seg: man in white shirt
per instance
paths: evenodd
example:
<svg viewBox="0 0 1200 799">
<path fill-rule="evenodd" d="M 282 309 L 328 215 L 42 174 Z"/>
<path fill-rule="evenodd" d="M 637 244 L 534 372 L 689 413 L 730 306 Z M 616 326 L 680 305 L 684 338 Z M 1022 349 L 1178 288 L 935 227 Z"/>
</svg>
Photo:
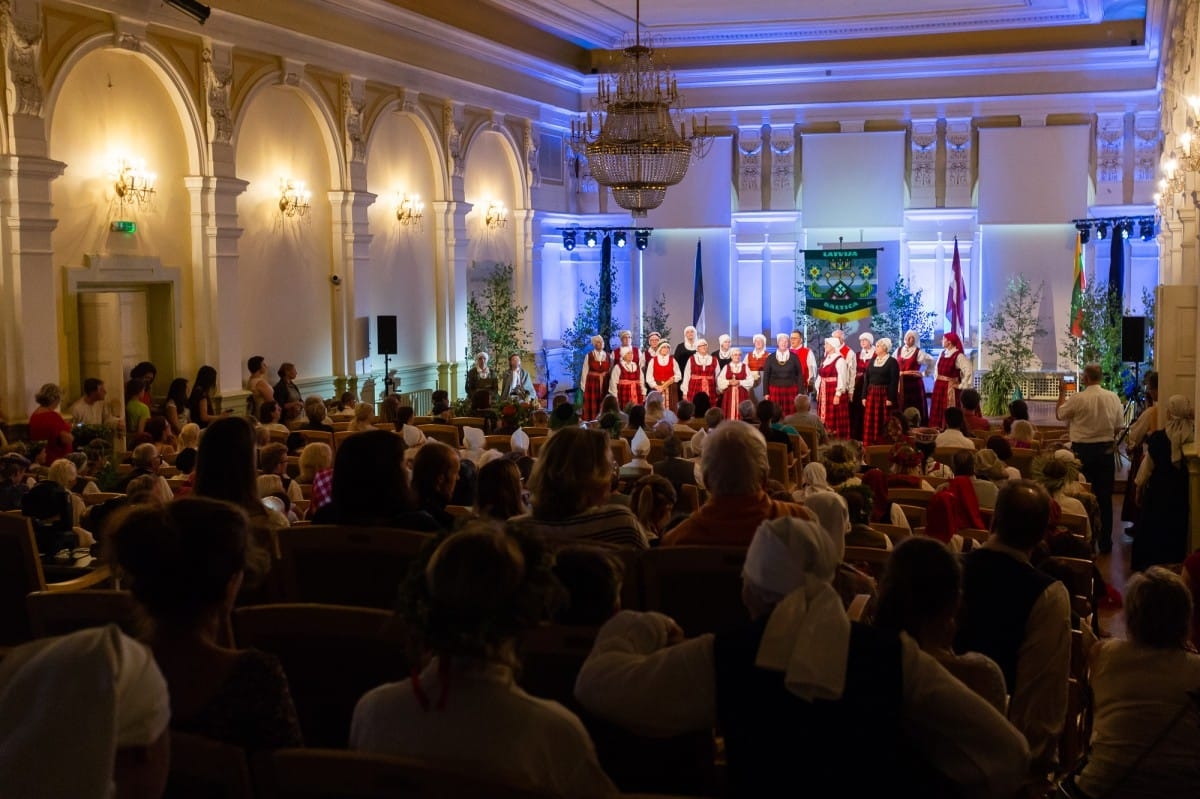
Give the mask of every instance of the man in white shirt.
<svg viewBox="0 0 1200 799">
<path fill-rule="evenodd" d="M 502 377 L 500 392 L 501 401 L 509 399 L 525 400 L 532 396 L 533 388 L 530 376 L 522 367 L 520 355 L 515 353 L 509 356 L 509 371 Z"/>
<path fill-rule="evenodd" d="M 122 421 L 121 417 L 114 415 L 106 402 L 107 390 L 104 382 L 97 378 L 90 377 L 84 380 L 83 389 L 84 395 L 72 405 L 69 412 L 74 424 L 93 425 L 104 425 L 116 428 L 120 427 Z"/>
<path fill-rule="evenodd" d="M 1123 423 L 1123 411 L 1120 399 L 1115 393 L 1101 387 L 1102 373 L 1100 365 L 1090 364 L 1084 368 L 1082 377 L 1084 389 L 1067 398 L 1064 386 L 1060 388 L 1056 411 L 1057 419 L 1067 421 L 1072 450 L 1082 465 L 1081 470 L 1091 485 L 1100 509 L 1100 529 L 1093 537 L 1101 554 L 1111 553 L 1113 520 L 1112 497 L 1115 478 L 1114 441 Z"/>
</svg>

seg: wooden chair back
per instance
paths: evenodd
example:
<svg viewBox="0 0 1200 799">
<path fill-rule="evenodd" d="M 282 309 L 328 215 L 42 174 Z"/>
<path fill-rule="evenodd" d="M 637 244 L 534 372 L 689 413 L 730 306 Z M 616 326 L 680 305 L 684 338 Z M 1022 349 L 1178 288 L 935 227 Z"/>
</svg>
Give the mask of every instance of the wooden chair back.
<svg viewBox="0 0 1200 799">
<path fill-rule="evenodd" d="M 523 429 L 525 432 L 531 439 L 535 437 L 544 437 L 549 435 L 549 428 L 546 426 L 524 426 Z"/>
<path fill-rule="evenodd" d="M 789 466 L 789 455 L 788 446 L 781 443 L 772 442 L 767 444 L 767 449 L 769 468 L 769 475 L 771 479 L 779 481 L 789 491 L 793 489 L 794 485 L 793 473 Z"/>
<path fill-rule="evenodd" d="M 673 434 L 680 442 L 685 444 L 690 441 L 697 431 L 693 429 L 685 430 L 674 429 Z"/>
<path fill-rule="evenodd" d="M 936 492 L 918 488 L 889 488 L 887 494 L 889 500 L 900 503 L 925 507 Z"/>
<path fill-rule="evenodd" d="M 1017 469 L 1020 471 L 1022 478 L 1029 479 L 1032 477 L 1032 461 L 1037 457 L 1039 453 L 1032 449 L 1020 449 L 1014 448 L 1007 465 Z"/>
<path fill-rule="evenodd" d="M 620 431 L 619 435 L 627 441 L 631 441 L 637 431 L 629 428 L 625 428 Z"/>
<path fill-rule="evenodd" d="M 530 438 L 529 443 L 529 456 L 535 458 L 538 456 L 542 447 L 548 439 L 548 436 L 540 436 L 535 438 Z"/>
<path fill-rule="evenodd" d="M 506 453 L 511 452 L 511 436 L 507 435 L 487 435 L 485 438 L 485 449 L 492 449 Z"/>
<path fill-rule="evenodd" d="M 451 419 L 451 424 L 459 428 L 468 427 L 474 427 L 483 429 L 486 423 L 484 417 L 472 416 L 464 416 L 462 417 L 455 417 Z"/>
<path fill-rule="evenodd" d="M 891 466 L 890 455 L 892 449 L 892 445 L 873 445 L 865 448 L 865 454 L 866 460 L 869 466 L 879 469 L 885 473 L 889 472 Z M 888 491 L 890 496 L 891 490 Z"/>
<path fill-rule="evenodd" d="M 933 459 L 949 467 L 955 454 L 966 449 L 963 447 L 939 447 L 934 450 Z M 967 450 L 972 452 L 975 450 Z"/>
<path fill-rule="evenodd" d="M 419 426 L 431 424 L 434 424 L 434 417 L 430 415 L 420 416 L 415 415 L 409 420 L 409 424 L 415 426 Z"/>
<path fill-rule="evenodd" d="M 333 433 L 320 430 L 308 430 L 302 429 L 297 431 L 304 440 L 305 444 L 314 443 L 323 443 L 329 445 L 332 449 L 334 445 Z"/>
<path fill-rule="evenodd" d="M 809 462 L 816 459 L 819 447 L 819 439 L 816 431 L 809 428 L 798 428 L 797 432 L 800 437 L 807 445 L 809 449 Z"/>
<path fill-rule="evenodd" d="M 639 562 L 645 610 L 659 611 L 675 619 L 689 637 L 730 628 L 746 621 L 747 613 L 741 599 L 741 573 L 747 551 L 742 547 L 676 546 L 648 550 L 642 553 Z"/>
<path fill-rule="evenodd" d="M 628 463 L 632 460 L 632 452 L 628 440 L 624 438 L 610 439 L 610 446 L 614 463 L 618 466 Z"/>
<path fill-rule="evenodd" d="M 964 541 L 964 551 L 969 551 L 985 543 L 990 538 L 990 531 L 982 529 L 970 528 L 962 528 L 957 531 Z M 967 541 L 972 542 L 968 547 Z"/>
<path fill-rule="evenodd" d="M 904 513 L 910 527 L 914 529 L 920 526 L 924 526 L 925 521 L 926 509 L 924 506 L 911 505 L 900 503 L 896 503 Z"/>
<path fill-rule="evenodd" d="M 127 634 L 136 637 L 138 633 L 138 613 L 135 601 L 129 591 L 112 589 L 98 589 L 85 591 L 34 591 L 25 598 L 33 637 L 38 638 L 63 635 L 84 629 L 115 623 Z"/>
<path fill-rule="evenodd" d="M 1086 541 L 1090 541 L 1090 526 L 1088 518 L 1086 515 L 1062 512 L 1058 522 L 1058 526 L 1066 530 L 1071 534 Z"/>
<path fill-rule="evenodd" d="M 109 500 L 124 496 L 124 494 L 117 492 L 95 492 L 93 493 L 80 495 L 83 500 L 85 505 L 90 507 L 95 505 L 102 504 Z M 182 480 L 187 478 L 178 478 Z M 170 484 L 170 479 L 167 484 Z"/>
<path fill-rule="evenodd" d="M 71 591 L 102 586 L 111 576 L 108 567 L 104 566 L 89 570 L 62 570 L 72 574 L 72 578 L 48 584 L 38 551 L 34 532 L 29 518 L 18 514 L 0 512 L 0 646 L 10 646 L 27 641 L 33 636 L 26 601 L 28 593 L 43 591 Z"/>
<path fill-rule="evenodd" d="M 949 478 L 930 475 L 927 475 L 923 478 L 935 491 L 939 488 L 949 482 Z M 891 495 L 891 489 L 889 489 L 889 499 Z"/>
<path fill-rule="evenodd" d="M 376 429 L 383 430 L 389 432 L 396 432 L 396 427 L 395 423 L 391 422 L 380 422 L 376 421 L 374 425 Z"/>
<path fill-rule="evenodd" d="M 699 487 L 694 484 L 682 484 L 680 487 L 680 494 L 677 498 L 675 511 L 690 513 L 695 511 L 701 506 Z"/>
<path fill-rule="evenodd" d="M 437 765 L 413 759 L 330 749 L 303 748 L 276 750 L 264 757 L 258 795 L 284 799 L 450 799 L 550 799 L 554 794 L 482 777 L 467 763 Z"/>
<path fill-rule="evenodd" d="M 527 631 L 521 638 L 522 667 L 518 681 L 524 690 L 534 696 L 555 701 L 574 710 L 580 707 L 574 697 L 574 684 L 583 663 L 592 649 L 598 628 L 556 624 L 547 624 Z"/>
<path fill-rule="evenodd" d="M 205 737 L 172 731 L 170 743 L 170 769 L 165 795 L 174 799 L 255 799 L 255 790 L 246 753 L 243 749 Z"/>
<path fill-rule="evenodd" d="M 380 609 L 318 604 L 272 604 L 238 608 L 233 615 L 234 636 L 238 646 L 255 648 L 278 656 L 288 679 L 289 689 L 296 706 L 305 743 L 314 746 L 346 747 L 354 705 L 364 693 L 383 683 L 402 679 L 408 675 L 410 661 L 406 654 L 403 628 L 392 612 Z"/>
<path fill-rule="evenodd" d="M 351 422 L 348 420 L 345 421 L 336 421 L 332 423 L 332 425 L 336 438 L 336 433 L 346 431 L 348 431 Z"/>
<path fill-rule="evenodd" d="M 870 526 L 874 530 L 885 533 L 895 546 L 907 538 L 912 536 L 912 529 L 897 525 L 878 523 L 871 523 Z"/>
<path fill-rule="evenodd" d="M 647 457 L 648 462 L 652 464 L 656 463 L 664 459 L 664 440 L 657 438 L 650 438 L 650 451 Z"/>
<path fill-rule="evenodd" d="M 1094 612 L 1095 584 L 1095 568 L 1092 560 L 1059 556 L 1052 556 L 1048 559 L 1054 566 L 1054 575 L 1061 578 L 1066 586 L 1071 597 L 1072 609 L 1080 616 L 1086 618 Z"/>
<path fill-rule="evenodd" d="M 271 443 L 277 443 L 286 444 L 288 438 L 291 434 L 291 431 L 271 430 L 269 433 Z"/>
<path fill-rule="evenodd" d="M 428 439 L 434 439 L 446 444 L 456 449 L 460 447 L 461 443 L 461 428 L 451 424 L 426 424 L 417 426 L 425 434 Z"/>
<path fill-rule="evenodd" d="M 843 561 L 871 575 L 877 579 L 881 576 L 888 562 L 890 555 L 890 551 L 873 547 L 858 547 L 846 546 Z"/>
<path fill-rule="evenodd" d="M 332 525 L 281 528 L 277 534 L 281 557 L 279 565 L 283 598 L 289 602 L 315 602 L 390 609 L 394 607 L 399 585 L 406 575 L 409 565 L 423 547 L 433 541 L 432 535 L 402 529 Z"/>
</svg>

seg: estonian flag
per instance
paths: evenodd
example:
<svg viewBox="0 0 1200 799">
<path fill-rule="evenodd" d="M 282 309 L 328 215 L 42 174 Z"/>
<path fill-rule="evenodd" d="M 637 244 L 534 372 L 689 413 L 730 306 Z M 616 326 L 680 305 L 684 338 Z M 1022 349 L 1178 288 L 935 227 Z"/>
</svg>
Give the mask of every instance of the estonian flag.
<svg viewBox="0 0 1200 799">
<path fill-rule="evenodd" d="M 696 252 L 694 278 L 694 293 L 692 325 L 703 332 L 704 327 L 702 323 L 704 312 L 704 294 L 701 249 L 701 242 L 698 238 Z"/>
</svg>

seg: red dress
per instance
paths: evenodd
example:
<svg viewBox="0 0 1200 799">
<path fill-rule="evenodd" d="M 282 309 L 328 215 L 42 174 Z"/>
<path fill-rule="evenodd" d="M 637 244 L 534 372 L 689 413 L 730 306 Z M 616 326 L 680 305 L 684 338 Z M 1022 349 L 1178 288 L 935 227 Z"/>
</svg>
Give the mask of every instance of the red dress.
<svg viewBox="0 0 1200 799">
<path fill-rule="evenodd" d="M 764 349 L 762 355 L 757 355 L 752 350 L 746 357 L 744 362 L 751 371 L 756 372 L 762 372 L 768 358 L 772 353 L 768 350 Z"/>
<path fill-rule="evenodd" d="M 599 415 L 602 402 L 607 390 L 607 383 L 609 371 L 611 364 L 607 352 L 600 351 L 597 358 L 597 351 L 593 350 L 585 358 L 583 377 L 583 418 L 588 421 L 596 419 Z"/>
<path fill-rule="evenodd" d="M 901 410 L 911 407 L 917 408 L 920 414 L 921 424 L 925 425 L 928 420 L 927 399 L 920 359 L 921 352 L 919 348 L 914 348 L 912 355 L 906 358 L 902 356 L 903 349 L 899 350 L 895 356 L 900 370 L 900 384 Z"/>
<path fill-rule="evenodd" d="M 839 362 L 843 358 L 837 358 L 818 367 L 819 385 L 819 414 L 830 436 L 837 438 L 848 438 L 850 433 L 850 424 L 849 409 L 850 399 L 849 395 L 843 394 L 835 405 L 839 378 Z"/>
<path fill-rule="evenodd" d="M 635 362 L 627 365 L 631 368 L 626 368 L 625 362 L 620 362 L 616 368 L 618 377 L 617 388 L 617 398 L 619 407 L 623 409 L 632 404 L 640 405 L 644 403 L 644 376 Z"/>
<path fill-rule="evenodd" d="M 663 384 L 667 384 L 667 388 L 662 391 L 664 407 L 674 410 L 677 404 L 676 398 L 678 390 L 676 380 L 678 366 L 673 356 L 669 356 L 666 364 L 661 363 L 659 357 L 655 356 L 651 360 L 650 375 L 653 380 L 647 381 L 653 384 L 656 389 Z"/>
<path fill-rule="evenodd" d="M 689 379 L 684 389 L 684 396 L 689 401 L 694 401 L 696 394 L 703 392 L 707 394 L 710 399 L 716 399 L 716 379 L 717 361 L 714 356 L 709 356 L 709 363 L 701 366 L 697 361 L 697 355 L 693 354 L 689 361 Z"/>
<path fill-rule="evenodd" d="M 731 363 L 726 366 L 723 371 L 723 377 L 728 383 L 725 389 L 721 394 L 720 402 L 724 417 L 728 420 L 739 420 L 738 406 L 742 402 L 751 398 L 748 390 L 740 383 L 750 377 L 750 369 L 744 361 L 740 366 L 735 366 Z"/>
<path fill-rule="evenodd" d="M 961 387 L 952 391 L 950 387 L 951 379 L 956 382 L 960 380 L 961 374 L 957 364 L 957 359 L 961 352 L 956 349 L 947 358 L 947 351 L 943 351 L 936 364 L 937 375 L 934 386 L 929 417 L 929 425 L 940 429 L 944 424 L 944 413 L 947 407 L 961 407 Z"/>
<path fill-rule="evenodd" d="M 59 439 L 61 433 L 71 431 L 71 425 L 58 411 L 40 410 L 30 415 L 28 425 L 29 441 L 46 441 L 45 454 L 45 464 L 49 465 L 73 451 L 73 447 L 70 443 L 64 446 Z"/>
</svg>

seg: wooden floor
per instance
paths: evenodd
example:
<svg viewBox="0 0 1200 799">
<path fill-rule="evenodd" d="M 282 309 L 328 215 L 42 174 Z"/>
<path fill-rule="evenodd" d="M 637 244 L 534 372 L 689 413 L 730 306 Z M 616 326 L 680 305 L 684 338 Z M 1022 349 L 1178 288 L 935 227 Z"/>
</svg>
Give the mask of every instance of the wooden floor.
<svg viewBox="0 0 1200 799">
<path fill-rule="evenodd" d="M 1130 569 L 1130 550 L 1131 540 L 1123 534 L 1126 524 L 1120 521 L 1121 507 L 1124 497 L 1124 493 L 1115 493 L 1113 497 L 1114 516 L 1113 548 L 1111 555 L 1098 555 L 1096 559 L 1097 568 L 1111 587 L 1123 596 Z M 1123 609 L 1102 606 L 1099 611 L 1102 634 L 1124 639 L 1126 632 Z M 1123 475 L 1118 475 L 1118 486 L 1123 489 L 1124 483 Z"/>
</svg>

